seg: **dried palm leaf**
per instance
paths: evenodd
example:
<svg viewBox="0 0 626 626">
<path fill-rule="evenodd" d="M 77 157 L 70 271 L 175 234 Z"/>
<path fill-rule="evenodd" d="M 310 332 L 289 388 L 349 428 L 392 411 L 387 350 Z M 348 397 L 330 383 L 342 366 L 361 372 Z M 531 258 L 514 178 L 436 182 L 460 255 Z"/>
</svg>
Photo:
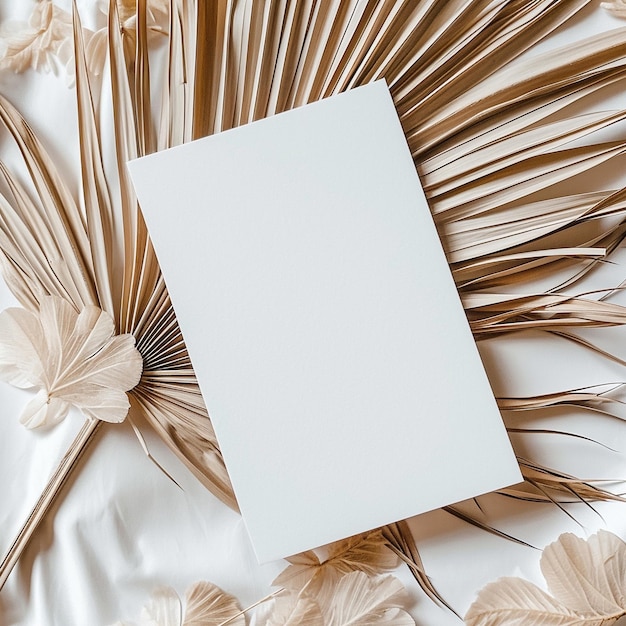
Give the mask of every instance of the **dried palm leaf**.
<svg viewBox="0 0 626 626">
<path fill-rule="evenodd" d="M 626 418 L 617 412 L 609 410 L 614 407 L 623 407 L 625 402 L 610 395 L 623 388 L 624 383 L 608 383 L 601 386 L 568 390 L 560 392 L 527 397 L 498 397 L 498 405 L 501 411 L 530 413 L 532 417 L 540 415 L 542 410 L 550 409 L 561 406 L 573 407 L 602 414 L 620 419 Z"/>
<path fill-rule="evenodd" d="M 540 502 L 547 502 L 555 504 L 573 502 L 615 501 L 624 503 L 624 497 L 601 487 L 601 484 L 609 485 L 617 483 L 617 480 L 584 480 L 556 470 L 518 456 L 518 460 L 522 474 L 525 480 L 524 489 L 515 486 L 503 489 L 497 493 L 527 501 Z"/>
<path fill-rule="evenodd" d="M 382 529 L 383 535 L 391 549 L 405 562 L 419 586 L 426 594 L 430 599 L 441 604 L 456 614 L 453 608 L 447 603 L 434 586 L 427 575 L 413 537 L 406 521 L 402 521 L 387 526 Z"/>
</svg>

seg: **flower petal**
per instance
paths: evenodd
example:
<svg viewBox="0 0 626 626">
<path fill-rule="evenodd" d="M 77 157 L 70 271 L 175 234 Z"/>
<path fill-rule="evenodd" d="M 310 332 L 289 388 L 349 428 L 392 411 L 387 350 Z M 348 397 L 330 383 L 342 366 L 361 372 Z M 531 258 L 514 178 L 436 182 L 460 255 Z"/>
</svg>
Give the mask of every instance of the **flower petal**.
<svg viewBox="0 0 626 626">
<path fill-rule="evenodd" d="M 66 415 L 69 409 L 69 404 L 64 400 L 57 398 L 49 398 L 45 389 L 41 389 L 36 395 L 26 406 L 20 418 L 20 422 L 29 429 L 35 428 L 46 425 L 52 425 L 62 420 Z"/>
<path fill-rule="evenodd" d="M 353 571 L 344 575 L 332 589 L 328 589 L 324 595 L 318 595 L 316 599 L 325 618 L 324 623 L 328 626 L 343 626 L 360 624 L 358 626 L 415 626 L 415 622 L 409 614 L 402 609 L 399 597 L 404 591 L 404 587 L 400 580 L 390 575 L 371 577 L 361 571 Z"/>
<path fill-rule="evenodd" d="M 71 36 L 72 23 L 70 14 L 57 7 L 49 0 L 44 0 L 35 4 L 28 25 L 18 23 L 8 24 L 2 29 L 1 34 L 5 45 L 0 62 L 0 68 L 10 68 L 17 72 L 25 71 L 29 66 L 37 70 L 48 70 L 51 66 L 52 55 L 56 52 L 61 42 Z"/>
<path fill-rule="evenodd" d="M 144 608 L 141 615 L 141 622 L 142 626 L 181 626 L 182 622 L 182 609 L 180 599 L 175 590 L 170 587 L 163 587 L 155 591 L 149 602 Z"/>
<path fill-rule="evenodd" d="M 107 313 L 93 306 L 87 306 L 82 310 L 78 316 L 76 324 L 75 333 L 77 338 L 81 344 L 80 355 L 90 356 L 96 353 L 115 333 L 115 325 L 112 317 Z"/>
<path fill-rule="evenodd" d="M 48 350 L 48 360 L 46 364 L 50 382 L 61 376 L 67 362 L 74 350 L 74 330 L 77 324 L 78 314 L 71 304 L 61 298 L 52 296 L 47 296 L 41 299 L 39 317 Z"/>
<path fill-rule="evenodd" d="M 50 394 L 64 399 L 82 409 L 85 414 L 107 421 L 114 422 L 123 421 L 130 405 L 124 392 L 137 385 L 141 377 L 143 366 L 143 360 L 134 345 L 134 337 L 130 335 L 115 336 L 97 353 L 85 361 L 81 361 L 81 367 L 72 371 L 64 378 L 56 383 Z"/>
<path fill-rule="evenodd" d="M 583 618 L 533 584 L 523 579 L 511 577 L 505 577 L 487 585 L 480 591 L 477 598 L 471 606 L 464 618 L 464 623 L 468 626 L 496 626 L 500 625 L 521 626 L 574 626 L 584 624 L 591 626 L 600 626 L 601 618 L 596 621 L 582 622 Z"/>
<path fill-rule="evenodd" d="M 78 407 L 86 416 L 108 422 L 113 423 L 121 423 L 125 418 L 130 407 L 130 403 L 127 395 L 123 391 L 116 389 L 94 387 L 91 393 L 85 393 L 85 388 L 75 395 L 68 394 L 63 396 L 64 400 Z"/>
<path fill-rule="evenodd" d="M 205 581 L 199 581 L 186 591 L 186 606 L 183 624 L 187 626 L 217 626 L 226 622 L 232 626 L 246 626 L 246 619 L 235 597 L 227 593 L 212 583 Z"/>
<path fill-rule="evenodd" d="M 35 386 L 41 386 L 45 384 L 42 360 L 47 352 L 42 327 L 36 315 L 24 309 L 16 308 L 10 308 L 0 312 L 0 379 L 17 387 L 24 388 Z"/>
<path fill-rule="evenodd" d="M 126 391 L 130 390 L 138 384 L 143 370 L 143 360 L 135 345 L 135 338 L 129 334 L 114 336 L 101 350 L 84 364 L 84 371 L 92 383 L 108 387 L 112 387 Z"/>
<path fill-rule="evenodd" d="M 614 534 L 602 530 L 585 540 L 571 533 L 562 534 L 557 541 L 546 547 L 541 557 L 541 569 L 550 591 L 555 598 L 575 611 L 605 616 L 616 614 L 626 614 L 626 544 Z"/>
<path fill-rule="evenodd" d="M 292 591 L 288 596 L 279 597 L 275 602 L 274 609 L 267 622 L 267 626 L 324 626 L 324 620 L 319 606 L 314 598 L 305 594 L 300 594 Z"/>
<path fill-rule="evenodd" d="M 123 421 L 130 407 L 129 399 L 124 392 L 139 384 L 143 368 L 143 360 L 135 345 L 135 338 L 129 334 L 114 336 L 115 325 L 111 315 L 93 306 L 86 306 L 79 314 L 69 302 L 55 296 L 44 296 L 40 302 L 39 316 L 24 309 L 8 309 L 0 314 L 0 378 L 18 386 L 37 387 L 43 390 L 25 409 L 22 422 L 30 428 L 59 421 L 67 414 L 69 403 L 79 408 L 89 417 L 115 423 Z"/>
</svg>

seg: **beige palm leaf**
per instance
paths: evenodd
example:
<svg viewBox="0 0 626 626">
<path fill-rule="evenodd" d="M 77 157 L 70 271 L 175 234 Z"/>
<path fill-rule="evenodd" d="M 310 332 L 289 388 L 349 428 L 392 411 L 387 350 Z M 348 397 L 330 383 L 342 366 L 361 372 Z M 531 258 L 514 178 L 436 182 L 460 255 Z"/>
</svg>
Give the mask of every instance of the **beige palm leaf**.
<svg viewBox="0 0 626 626">
<path fill-rule="evenodd" d="M 578 117 L 570 112 L 572 107 L 622 78 L 626 72 L 624 27 L 529 59 L 521 55 L 586 6 L 589 0 L 348 0 L 256 0 L 170 0 L 165 71 L 156 77 L 148 43 L 148 0 L 137 0 L 134 29 L 121 28 L 117 2 L 110 0 L 108 46 L 117 167 L 104 167 L 100 144 L 102 130 L 93 101 L 110 93 L 88 72 L 82 28 L 74 10 L 74 34 L 83 202 L 78 203 L 26 122 L 7 100 L 0 98 L 0 117 L 22 152 L 33 183 L 30 191 L 3 165 L 8 192 L 0 201 L 0 245 L 3 271 L 10 288 L 24 307 L 33 311 L 47 294 L 63 297 L 78 310 L 93 304 L 113 315 L 118 333 L 133 333 L 145 364 L 142 379 L 132 392 L 133 405 L 194 474 L 223 501 L 236 508 L 228 477 L 124 163 L 138 156 L 253 121 L 384 77 L 389 85 L 456 280 L 477 338 L 501 335 L 530 327 L 572 340 L 571 328 L 624 324 L 624 309 L 603 299 L 570 291 L 582 275 L 593 270 L 624 238 L 625 190 L 595 189 L 564 196 L 557 186 L 624 153 L 625 142 L 593 143 L 593 134 L 624 118 L 624 112 L 607 111 Z M 531 498 L 556 500 L 574 495 L 589 500 L 613 497 L 610 493 L 534 462 L 521 464 Z M 0 569 L 0 585 L 99 422 L 84 427 L 66 464 Z M 406 533 L 390 526 L 386 539 L 410 564 L 424 590 L 436 597 Z M 554 278 L 549 293 L 524 292 L 536 278 Z M 600 226 L 588 241 L 580 227 L 592 221 Z M 589 143 L 571 148 L 567 143 L 585 137 Z M 607 227 L 600 218 L 614 217 Z M 523 409 L 533 410 L 531 398 Z"/>
</svg>

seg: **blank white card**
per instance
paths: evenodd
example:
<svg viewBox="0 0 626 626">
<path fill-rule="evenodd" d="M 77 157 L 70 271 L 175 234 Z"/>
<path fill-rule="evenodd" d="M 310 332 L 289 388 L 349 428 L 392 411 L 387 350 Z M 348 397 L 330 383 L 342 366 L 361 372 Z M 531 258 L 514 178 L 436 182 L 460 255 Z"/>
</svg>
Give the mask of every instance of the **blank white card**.
<svg viewBox="0 0 626 626">
<path fill-rule="evenodd" d="M 472 336 L 387 86 L 382 81 L 282 114 L 131 162 L 130 171 L 252 543 L 260 562 L 283 557 L 518 482 L 520 473 Z"/>
</svg>

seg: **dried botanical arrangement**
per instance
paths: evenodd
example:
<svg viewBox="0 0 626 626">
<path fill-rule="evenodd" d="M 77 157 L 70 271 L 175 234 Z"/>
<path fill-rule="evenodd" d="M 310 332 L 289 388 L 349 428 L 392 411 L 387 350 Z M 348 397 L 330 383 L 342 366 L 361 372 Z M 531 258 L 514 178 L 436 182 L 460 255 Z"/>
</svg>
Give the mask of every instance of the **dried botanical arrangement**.
<svg viewBox="0 0 626 626">
<path fill-rule="evenodd" d="M 295 626 L 305 624 L 311 626 L 348 626 L 352 624 L 387 624 L 395 626 L 414 626 L 414 619 L 402 608 L 404 587 L 398 579 L 391 575 L 382 573 L 397 567 L 399 559 L 388 548 L 382 533 L 374 532 L 338 542 L 329 546 L 322 560 L 314 550 L 289 559 L 290 564 L 272 584 L 280 588 L 255 604 L 267 603 L 268 611 L 257 617 L 256 623 L 268 626 Z M 242 609 L 234 598 L 210 583 L 202 582 L 195 585 L 186 592 L 186 607 L 183 615 L 179 595 L 171 588 L 156 590 L 142 611 L 140 624 L 165 626 L 173 624 L 182 626 L 200 623 L 221 626 L 228 624 L 246 625 L 246 612 L 255 607 Z M 119 621 L 115 626 L 129 624 Z"/>
<path fill-rule="evenodd" d="M 43 145 L 8 99 L 0 98 L 0 118 L 21 151 L 31 179 L 27 184 L 1 163 L 5 191 L 0 200 L 0 246 L 4 278 L 24 310 L 6 314 L 4 320 L 39 318 L 47 342 L 52 308 L 62 312 L 54 315 L 114 320 L 115 337 L 103 320 L 103 342 L 119 344 L 130 334 L 142 359 L 142 377 L 130 391 L 130 421 L 137 411 L 208 489 L 234 509 L 236 504 L 222 459 L 126 169 L 127 160 L 252 121 L 385 77 L 389 86 L 477 341 L 533 328 L 618 360 L 575 333 L 578 328 L 622 325 L 625 308 L 610 301 L 617 285 L 608 285 L 602 295 L 579 292 L 576 284 L 619 246 L 626 232 L 623 219 L 626 203 L 625 189 L 589 189 L 564 196 L 559 185 L 626 152 L 624 141 L 594 142 L 592 134 L 626 118 L 623 110 L 576 115 L 575 106 L 617 82 L 626 73 L 625 28 L 590 37 L 577 45 L 526 57 L 521 56 L 586 6 L 589 0 L 536 0 L 532 2 L 472 0 L 340 0 L 295 2 L 158 0 L 112 1 L 105 7 L 109 26 L 94 33 L 82 27 L 76 7 L 72 16 L 47 0 L 37 3 L 29 28 L 10 33 L 1 66 L 19 71 L 60 61 L 72 63 L 78 107 L 82 199 L 75 198 Z M 55 402 L 26 415 L 30 424 L 61 417 L 66 402 L 83 409 L 87 421 L 0 568 L 0 587 L 103 420 L 123 420 L 122 405 L 87 407 L 82 389 L 66 397 L 37 374 L 27 380 L 40 385 Z M 552 502 L 621 499 L 603 483 L 580 479 L 519 454 L 525 483 L 502 493 L 529 501 Z M 518 417 L 531 418 L 552 406 L 567 405 L 610 415 L 617 400 L 608 390 L 589 388 L 536 397 L 498 398 L 508 428 L 520 436 L 537 432 L 519 424 Z M 429 597 L 442 601 L 425 573 L 407 525 L 399 524 L 381 530 L 384 545 L 407 563 Z M 104 164 L 98 101 L 111 97 L 117 162 L 114 168 Z M 9 342 L 0 355 L 3 378 L 16 383 L 21 362 L 34 364 L 38 345 L 13 347 Z M 294 613 L 316 611 L 298 591 L 292 607 L 278 610 L 275 623 L 295 623 Z M 59 325 L 59 335 L 85 363 L 93 354 L 88 339 L 63 337 L 68 321 Z M 289 567 L 300 578 L 317 557 L 302 554 Z M 163 74 L 155 74 L 154 49 L 167 49 Z M 495 533 L 486 523 L 449 506 L 448 512 Z M 121 389 L 108 379 L 91 381 L 103 389 Z M 325 590 L 320 577 L 313 576 L 304 583 Z M 533 284 L 540 279 L 550 285 L 537 294 Z M 114 358 L 116 368 L 127 359 L 123 351 Z M 614 1 L 607 7 L 619 14 L 624 6 Z M 581 138 L 592 138 L 583 146 L 566 145 Z M 590 237 L 584 226 L 597 225 Z"/>
<path fill-rule="evenodd" d="M 601 531 L 585 540 L 566 532 L 544 549 L 541 558 L 541 568 L 552 596 L 535 585 L 520 578 L 502 578 L 486 586 L 466 614 L 464 622 L 470 626 L 496 626 L 500 624 L 556 624 L 609 626 L 625 616 L 624 587 L 626 544 L 609 531 Z M 285 587 L 274 593 L 276 606 L 272 615 L 265 623 L 269 626 L 307 624 L 311 625 L 368 623 L 415 624 L 403 610 L 393 606 L 392 600 L 401 588 L 399 581 L 388 575 L 371 580 L 363 571 L 354 570 L 334 577 L 316 579 L 326 587 L 294 592 L 290 587 L 288 595 L 282 595 Z M 189 589 L 186 595 L 186 609 L 183 617 L 180 598 L 172 588 L 157 589 L 142 612 L 140 624 L 177 625 L 194 624 L 202 620 L 202 624 L 245 624 L 244 613 L 234 598 L 210 583 L 200 582 Z M 280 580 L 291 581 L 303 576 L 309 585 L 322 571 L 311 567 L 317 556 L 309 554 L 296 558 L 275 583 L 279 584 Z M 318 599 L 325 600 L 320 610 Z M 355 597 L 368 601 L 354 602 Z M 337 610 L 338 605 L 350 607 Z M 130 624 L 119 622 L 114 626 Z"/>
</svg>

